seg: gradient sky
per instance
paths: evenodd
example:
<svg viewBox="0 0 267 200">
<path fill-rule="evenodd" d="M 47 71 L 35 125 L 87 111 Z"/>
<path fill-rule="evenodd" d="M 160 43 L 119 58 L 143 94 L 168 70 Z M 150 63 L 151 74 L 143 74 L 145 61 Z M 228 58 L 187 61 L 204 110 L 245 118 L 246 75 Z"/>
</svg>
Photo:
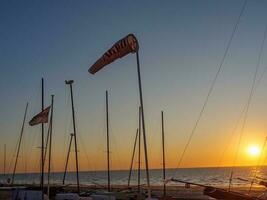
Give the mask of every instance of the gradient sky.
<svg viewBox="0 0 267 200">
<path fill-rule="evenodd" d="M 139 41 L 145 112 L 149 152 L 150 168 L 161 168 L 161 150 L 160 111 L 164 109 L 166 122 L 166 147 L 168 167 L 176 167 L 180 155 L 192 129 L 224 52 L 231 33 L 242 6 L 243 0 L 231 1 L 207 0 L 201 1 L 193 0 L 151 1 L 42 1 L 36 0 L 18 1 L 2 0 L 0 4 L 0 64 L 1 68 L 0 81 L 1 98 L 0 103 L 0 143 L 2 152 L 4 144 L 7 144 L 8 162 L 10 162 L 19 133 L 26 102 L 30 102 L 27 122 L 36 113 L 40 111 L 41 101 L 41 77 L 45 78 L 45 105 L 50 104 L 50 94 L 55 94 L 53 165 L 54 171 L 62 171 L 65 160 L 69 134 L 72 130 L 69 89 L 64 84 L 65 79 L 74 79 L 74 92 L 81 170 L 96 170 L 105 169 L 105 89 L 110 91 L 110 113 L 112 164 L 112 169 L 128 169 L 133 142 L 138 122 L 138 108 L 139 102 L 135 56 L 131 55 L 115 62 L 94 76 L 87 72 L 88 68 L 115 42 L 129 33 L 134 33 Z M 231 133 L 247 100 L 267 19 L 267 1 L 257 0 L 248 3 L 218 79 L 206 109 L 183 161 L 181 167 L 224 166 L 233 164 L 233 159 L 240 130 L 240 123 L 232 138 Z M 250 144 L 262 144 L 267 133 L 267 109 L 266 74 L 255 91 L 244 132 L 237 165 L 254 165 L 258 159 L 247 156 L 245 152 L 246 146 Z M 25 136 L 18 171 L 37 171 L 40 141 L 40 126 L 32 127 L 26 125 Z M 265 45 L 259 71 L 261 75 L 266 65 L 267 49 Z M 69 170 L 74 169 L 73 153 Z M 225 157 L 220 156 L 226 147 Z M 3 152 L 0 169 L 3 169 Z"/>
</svg>

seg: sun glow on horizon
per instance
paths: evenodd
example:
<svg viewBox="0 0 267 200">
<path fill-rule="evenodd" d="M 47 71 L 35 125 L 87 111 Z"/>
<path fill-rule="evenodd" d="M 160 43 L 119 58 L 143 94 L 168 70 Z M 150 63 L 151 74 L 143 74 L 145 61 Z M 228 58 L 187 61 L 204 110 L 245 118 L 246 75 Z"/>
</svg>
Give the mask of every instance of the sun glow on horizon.
<svg viewBox="0 0 267 200">
<path fill-rule="evenodd" d="M 261 154 L 261 150 L 259 146 L 257 145 L 250 145 L 247 149 L 247 154 L 252 157 L 257 157 Z"/>
</svg>

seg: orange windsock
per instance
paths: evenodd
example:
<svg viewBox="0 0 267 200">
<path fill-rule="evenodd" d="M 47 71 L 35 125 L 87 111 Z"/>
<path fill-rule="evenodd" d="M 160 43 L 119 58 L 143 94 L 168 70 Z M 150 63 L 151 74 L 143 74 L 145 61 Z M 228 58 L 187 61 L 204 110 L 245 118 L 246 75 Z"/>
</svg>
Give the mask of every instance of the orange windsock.
<svg viewBox="0 0 267 200">
<path fill-rule="evenodd" d="M 135 53 L 138 51 L 139 47 L 137 38 L 132 34 L 130 34 L 128 35 L 117 42 L 107 51 L 103 54 L 103 56 L 96 61 L 89 69 L 89 73 L 94 74 L 107 65 L 119 58 L 121 58 L 126 55 L 130 53 Z"/>
</svg>

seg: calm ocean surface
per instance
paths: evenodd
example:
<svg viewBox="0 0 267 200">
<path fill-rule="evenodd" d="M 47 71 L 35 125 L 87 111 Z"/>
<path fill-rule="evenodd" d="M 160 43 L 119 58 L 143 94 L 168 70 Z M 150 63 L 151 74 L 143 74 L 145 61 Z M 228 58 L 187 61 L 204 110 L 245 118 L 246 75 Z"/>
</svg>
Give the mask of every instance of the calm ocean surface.
<svg viewBox="0 0 267 200">
<path fill-rule="evenodd" d="M 187 169 L 170 169 L 166 170 L 166 176 L 170 178 L 173 177 L 184 180 L 197 183 L 204 184 L 209 184 L 217 186 L 227 186 L 229 181 L 229 176 L 232 168 L 189 168 Z M 236 167 L 234 169 L 233 184 L 237 186 L 248 186 L 249 183 L 241 181 L 236 178 L 242 178 L 249 179 L 253 177 L 256 170 L 258 171 L 258 176 L 262 177 L 267 178 L 267 167 L 262 167 L 257 170 L 256 167 Z M 93 172 L 80 172 L 80 180 L 81 184 L 91 185 L 92 184 L 106 184 L 107 180 L 107 175 L 105 171 L 97 171 Z M 119 184 L 117 185 L 127 184 L 129 172 L 130 171 L 122 170 L 120 171 L 111 171 L 111 180 L 112 184 Z M 39 181 L 40 175 L 36 173 L 30 173 L 26 174 L 17 174 L 15 178 L 15 182 L 20 184 L 27 183 L 38 183 Z M 150 170 L 151 184 L 156 185 L 162 185 L 162 171 L 159 169 L 153 169 L 155 170 Z M 53 183 L 62 183 L 63 173 L 52 173 L 51 178 Z M 66 178 L 66 184 L 76 183 L 76 176 L 75 172 L 68 172 Z M 136 185 L 137 181 L 137 171 L 133 171 L 132 176 L 131 183 Z M 11 177 L 10 175 L 0 175 L 0 182 L 4 182 L 8 176 Z M 141 172 L 142 179 L 142 183 L 145 183 L 145 172 L 143 169 Z M 175 185 L 174 183 L 170 183 L 170 185 Z"/>
</svg>

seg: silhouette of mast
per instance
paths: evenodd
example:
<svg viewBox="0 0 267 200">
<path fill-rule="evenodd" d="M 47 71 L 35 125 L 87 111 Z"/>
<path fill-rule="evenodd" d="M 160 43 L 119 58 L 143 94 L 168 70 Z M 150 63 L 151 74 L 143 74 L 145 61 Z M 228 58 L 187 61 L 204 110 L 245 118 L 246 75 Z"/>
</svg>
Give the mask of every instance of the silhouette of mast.
<svg viewBox="0 0 267 200">
<path fill-rule="evenodd" d="M 24 115 L 23 120 L 23 121 L 20 134 L 18 146 L 16 155 L 15 162 L 12 175 L 11 184 L 12 186 L 14 183 L 14 179 L 16 171 L 17 163 L 20 151 L 21 143 L 23 135 L 25 122 L 26 118 L 27 111 L 28 107 L 28 103 L 27 102 Z"/>
<path fill-rule="evenodd" d="M 107 133 L 106 131 L 107 137 L 107 165 L 108 181 L 108 191 L 112 190 L 111 189 L 110 182 L 110 152 L 109 137 L 109 115 L 108 100 L 108 91 L 106 91 L 106 129 Z"/>
<path fill-rule="evenodd" d="M 50 125 L 49 140 L 49 150 L 48 154 L 49 152 L 48 163 L 48 176 L 47 191 L 48 199 L 50 196 L 50 177 L 51 163 L 51 159 L 52 143 L 52 138 L 53 122 L 53 117 L 54 95 L 51 95 L 51 109 L 50 122 L 49 127 Z"/>
<path fill-rule="evenodd" d="M 66 162 L 65 167 L 63 178 L 63 186 L 65 184 L 65 180 L 67 169 L 69 158 L 71 148 L 72 142 L 74 135 L 72 132 L 70 135 L 71 136 L 69 145 L 68 150 Z"/>
<path fill-rule="evenodd" d="M 75 117 L 75 113 L 73 99 L 73 92 L 72 85 L 74 82 L 73 80 L 72 80 L 65 81 L 66 84 L 70 86 L 71 97 L 72 111 L 73 126 L 74 136 L 75 149 L 76 165 L 76 170 L 77 186 L 77 192 L 80 193 L 79 175 L 79 171 L 78 156 L 77 143 L 76 130 Z"/>
</svg>

